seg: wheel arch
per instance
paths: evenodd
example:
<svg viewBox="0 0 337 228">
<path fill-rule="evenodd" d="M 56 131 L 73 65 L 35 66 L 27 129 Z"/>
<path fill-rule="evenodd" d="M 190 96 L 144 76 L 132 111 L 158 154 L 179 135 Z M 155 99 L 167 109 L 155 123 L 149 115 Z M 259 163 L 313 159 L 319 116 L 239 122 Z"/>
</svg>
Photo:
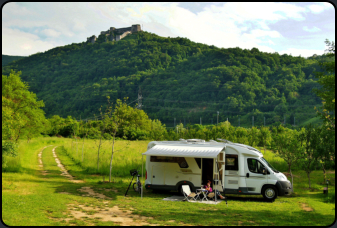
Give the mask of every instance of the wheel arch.
<svg viewBox="0 0 337 228">
<path fill-rule="evenodd" d="M 263 196 L 264 190 L 265 188 L 269 186 L 271 186 L 275 187 L 277 192 L 276 192 L 278 196 L 279 192 L 279 187 L 275 184 L 276 185 L 272 184 L 264 184 L 261 189 L 261 193 Z"/>
<path fill-rule="evenodd" d="M 191 192 L 195 192 L 196 190 L 196 189 L 193 183 L 189 181 L 185 180 L 181 180 L 183 181 L 179 181 L 176 185 L 177 192 L 178 191 L 179 191 L 181 186 L 184 185 L 189 185 L 191 189 Z"/>
</svg>

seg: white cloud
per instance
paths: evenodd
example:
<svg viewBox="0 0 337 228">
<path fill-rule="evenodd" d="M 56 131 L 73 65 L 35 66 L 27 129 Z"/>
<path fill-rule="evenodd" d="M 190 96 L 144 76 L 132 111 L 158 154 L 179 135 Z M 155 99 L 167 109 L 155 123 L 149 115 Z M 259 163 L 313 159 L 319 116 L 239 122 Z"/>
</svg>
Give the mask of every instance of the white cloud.
<svg viewBox="0 0 337 228">
<path fill-rule="evenodd" d="M 3 28 L 2 31 L 2 54 L 11 55 L 26 56 L 39 52 L 43 52 L 52 48 L 55 47 L 55 43 L 48 42 L 39 40 L 39 37 L 33 34 L 23 32 L 16 29 Z"/>
<path fill-rule="evenodd" d="M 53 37 L 59 37 L 61 33 L 56 31 L 52 29 L 45 29 L 40 32 L 46 35 L 46 36 Z"/>
<path fill-rule="evenodd" d="M 320 29 L 315 26 L 312 28 L 308 28 L 308 26 L 304 26 L 303 29 L 304 31 L 311 32 L 318 32 L 322 30 Z"/>
<path fill-rule="evenodd" d="M 318 14 L 324 11 L 325 10 L 334 9 L 333 5 L 329 3 L 323 3 L 321 4 L 314 4 L 307 6 L 312 13 L 317 14 Z"/>
</svg>

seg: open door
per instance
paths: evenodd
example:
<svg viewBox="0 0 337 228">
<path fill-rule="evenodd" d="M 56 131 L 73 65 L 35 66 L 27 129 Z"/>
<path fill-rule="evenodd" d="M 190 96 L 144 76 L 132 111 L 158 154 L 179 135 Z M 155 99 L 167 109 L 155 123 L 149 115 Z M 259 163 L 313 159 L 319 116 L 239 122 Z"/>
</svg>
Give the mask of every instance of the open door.
<svg viewBox="0 0 337 228">
<path fill-rule="evenodd" d="M 202 180 L 201 182 L 202 186 L 207 184 L 207 180 L 211 180 L 211 186 L 213 189 L 213 171 L 214 159 L 210 158 L 202 158 Z"/>
</svg>

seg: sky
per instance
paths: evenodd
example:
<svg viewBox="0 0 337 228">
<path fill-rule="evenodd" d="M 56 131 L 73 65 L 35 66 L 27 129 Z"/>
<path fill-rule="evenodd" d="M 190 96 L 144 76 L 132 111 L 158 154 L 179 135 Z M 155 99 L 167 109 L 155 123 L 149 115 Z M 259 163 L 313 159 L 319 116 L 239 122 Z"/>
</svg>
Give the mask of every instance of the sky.
<svg viewBox="0 0 337 228">
<path fill-rule="evenodd" d="M 257 48 L 262 52 L 285 54 L 296 56 L 308 57 L 316 54 L 321 55 L 326 51 L 325 40 L 335 41 L 335 7 L 329 2 L 262 2 L 258 3 L 218 2 L 149 3 L 145 2 L 121 3 L 112 2 L 96 3 L 66 3 L 44 2 L 9 2 L 2 6 L 2 54 L 7 55 L 29 56 L 38 52 L 44 52 L 56 47 L 86 41 L 88 37 L 94 35 L 98 36 L 101 31 L 105 31 L 112 27 L 118 28 L 129 27 L 134 24 L 140 24 L 143 30 L 164 37 L 184 37 L 196 42 L 223 48 L 231 48 L 236 47 L 247 49 Z"/>
</svg>

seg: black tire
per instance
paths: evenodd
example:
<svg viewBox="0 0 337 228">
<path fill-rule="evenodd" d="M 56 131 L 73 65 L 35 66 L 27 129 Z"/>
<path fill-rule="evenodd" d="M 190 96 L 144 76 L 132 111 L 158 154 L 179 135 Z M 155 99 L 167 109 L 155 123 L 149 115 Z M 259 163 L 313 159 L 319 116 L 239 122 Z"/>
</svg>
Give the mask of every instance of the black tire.
<svg viewBox="0 0 337 228">
<path fill-rule="evenodd" d="M 178 191 L 179 189 L 179 193 L 183 196 L 184 196 L 183 189 L 182 190 L 182 185 L 180 185 Z"/>
<path fill-rule="evenodd" d="M 265 187 L 264 187 L 262 191 L 262 194 L 263 196 L 266 200 L 273 201 L 277 198 L 278 194 L 276 187 L 270 185 Z"/>
<path fill-rule="evenodd" d="M 139 192 L 137 182 L 133 183 L 133 188 L 135 192 Z"/>
<path fill-rule="evenodd" d="M 141 194 L 141 190 L 142 186 L 140 182 L 138 182 L 138 190 L 139 194 Z"/>
</svg>

